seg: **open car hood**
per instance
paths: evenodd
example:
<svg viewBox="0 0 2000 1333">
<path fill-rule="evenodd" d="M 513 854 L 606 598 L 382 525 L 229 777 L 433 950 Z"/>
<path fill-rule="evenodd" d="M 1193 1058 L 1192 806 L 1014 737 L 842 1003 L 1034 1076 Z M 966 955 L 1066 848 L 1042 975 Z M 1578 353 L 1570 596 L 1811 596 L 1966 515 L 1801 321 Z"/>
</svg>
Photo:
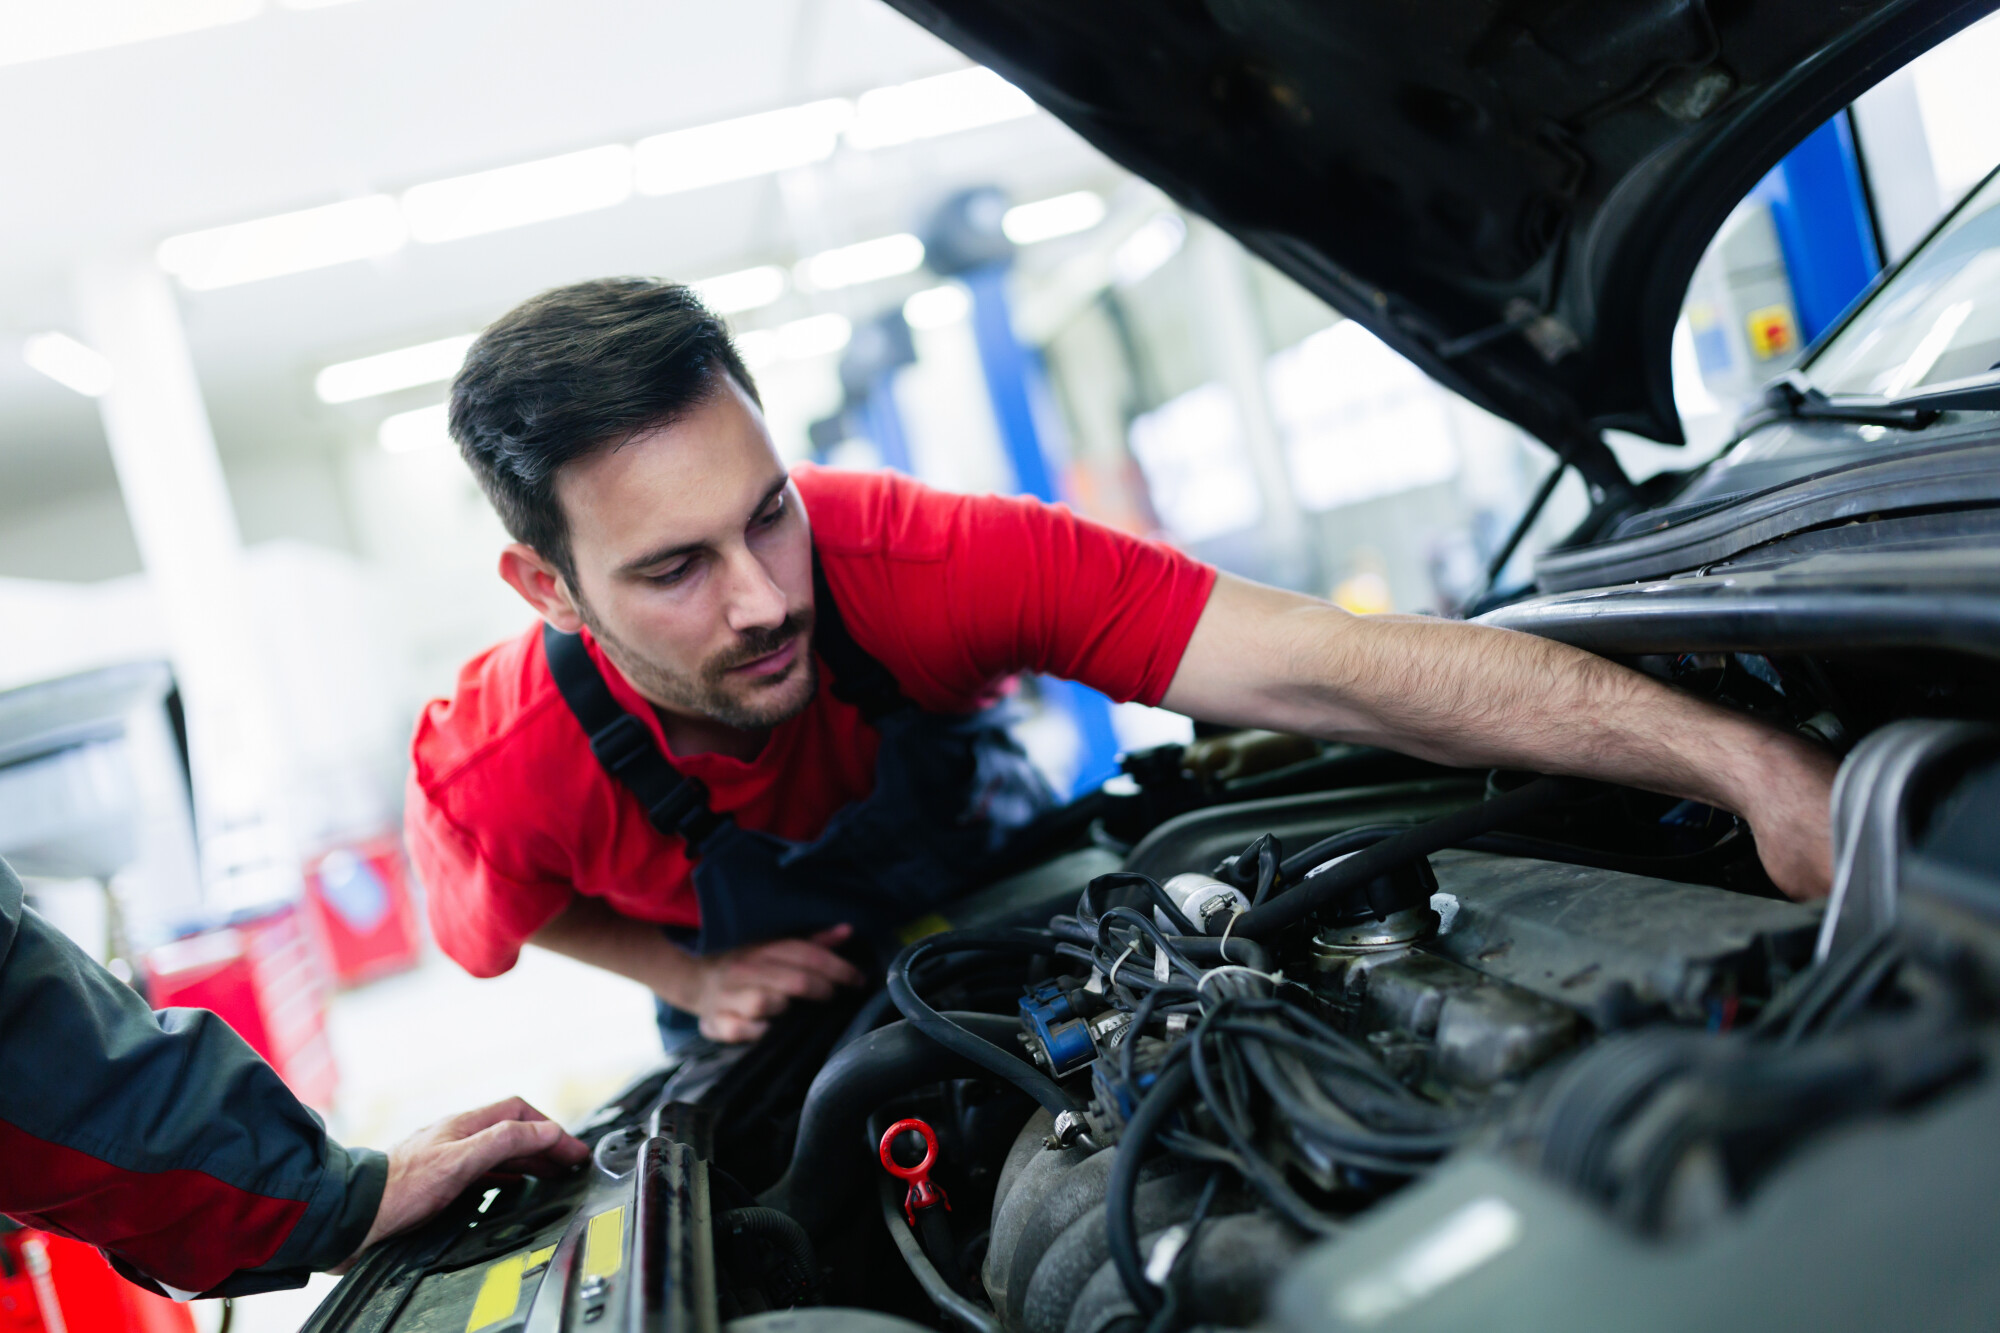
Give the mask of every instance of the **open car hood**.
<svg viewBox="0 0 2000 1333">
<path fill-rule="evenodd" d="M 1670 378 L 1671 334 L 1693 266 L 1731 208 L 1792 146 L 1873 83 L 1998 5 L 1997 0 L 1113 0 L 887 0 L 895 7 L 1018 85 L 1103 151 L 1208 218 L 1469 400 L 1522 426 L 1592 473 L 1605 427 L 1681 443 Z"/>
</svg>

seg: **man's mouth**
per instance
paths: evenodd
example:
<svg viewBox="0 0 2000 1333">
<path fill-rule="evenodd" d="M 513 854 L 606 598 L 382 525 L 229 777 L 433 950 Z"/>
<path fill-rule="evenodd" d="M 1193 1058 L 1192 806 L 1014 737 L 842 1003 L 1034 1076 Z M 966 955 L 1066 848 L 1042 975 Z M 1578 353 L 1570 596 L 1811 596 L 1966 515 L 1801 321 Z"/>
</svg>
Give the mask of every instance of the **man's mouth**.
<svg viewBox="0 0 2000 1333">
<path fill-rule="evenodd" d="M 771 679 L 784 673 L 797 659 L 804 636 L 796 635 L 777 650 L 731 668 L 727 675 L 741 679 Z"/>
</svg>

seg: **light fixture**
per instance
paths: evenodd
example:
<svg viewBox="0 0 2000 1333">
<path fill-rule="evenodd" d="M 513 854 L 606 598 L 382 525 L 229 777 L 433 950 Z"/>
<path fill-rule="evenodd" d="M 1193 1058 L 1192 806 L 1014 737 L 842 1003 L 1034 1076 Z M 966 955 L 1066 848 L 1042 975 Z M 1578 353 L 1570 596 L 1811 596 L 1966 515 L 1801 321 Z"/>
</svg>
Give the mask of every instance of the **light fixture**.
<svg viewBox="0 0 2000 1333">
<path fill-rule="evenodd" d="M 133 43 L 250 19 L 263 9 L 263 0 L 111 0 L 63 0 L 59 2 L 8 5 L 4 27 L 0 27 L 0 65 L 10 65 Z"/>
<path fill-rule="evenodd" d="M 1110 258 L 1110 269 L 1114 281 L 1121 287 L 1132 286 L 1149 276 L 1177 254 L 1186 239 L 1186 224 L 1177 213 L 1161 212 L 1148 220 L 1119 243 Z"/>
<path fill-rule="evenodd" d="M 798 269 L 802 284 L 810 290 L 834 290 L 911 272 L 923 263 L 925 250 L 922 242 L 915 235 L 900 233 L 821 252 L 801 262 Z"/>
<path fill-rule="evenodd" d="M 382 421 L 378 429 L 378 445 L 386 452 L 394 454 L 412 453 L 452 445 L 448 424 L 448 406 L 441 403 L 432 406 L 393 414 Z"/>
<path fill-rule="evenodd" d="M 1037 108 L 1031 98 L 987 68 L 976 67 L 864 92 L 858 100 L 854 121 L 847 131 L 848 142 L 859 149 L 888 147 L 1032 115 Z"/>
<path fill-rule="evenodd" d="M 111 388 L 112 366 L 102 354 L 64 333 L 46 332 L 30 336 L 23 346 L 23 360 L 32 368 L 67 388 L 88 397 L 99 397 Z"/>
<path fill-rule="evenodd" d="M 192 290 L 209 290 L 387 254 L 403 246 L 409 233 L 393 198 L 376 195 L 171 237 L 159 244 L 156 254 L 160 266 Z"/>
<path fill-rule="evenodd" d="M 632 190 L 632 150 L 624 145 L 605 146 L 415 186 L 403 193 L 402 206 L 411 234 L 421 242 L 438 242 L 458 239 L 614 206 L 628 198 Z"/>
<path fill-rule="evenodd" d="M 839 314 L 828 313 L 794 320 L 776 329 L 778 354 L 785 359 L 801 359 L 832 354 L 845 348 L 851 337 L 851 323 Z"/>
<path fill-rule="evenodd" d="M 1078 191 L 1016 206 L 1007 210 L 1002 219 L 1002 230 L 1007 239 L 1018 245 L 1028 245 L 1085 231 L 1098 225 L 1106 216 L 1106 206 L 1102 197 L 1092 191 Z"/>
<path fill-rule="evenodd" d="M 466 334 L 330 365 L 320 371 L 313 382 L 317 396 L 325 403 L 344 403 L 450 379 L 457 372 L 476 335 Z"/>
<path fill-rule="evenodd" d="M 903 316 L 912 329 L 933 329 L 953 324 L 964 318 L 970 309 L 970 298 L 965 288 L 957 283 L 948 283 L 913 294 L 903 305 Z"/>
<path fill-rule="evenodd" d="M 746 365 L 754 370 L 783 361 L 806 359 L 834 354 L 846 347 L 852 336 L 851 322 L 839 314 L 828 313 L 795 320 L 774 329 L 748 331 L 735 337 L 735 346 Z"/>
<path fill-rule="evenodd" d="M 830 99 L 653 136 L 639 141 L 634 150 L 636 186 L 641 194 L 662 195 L 767 174 L 823 160 L 833 153 L 840 134 L 854 118 L 854 104 L 846 99 Z"/>
<path fill-rule="evenodd" d="M 706 306 L 715 313 L 725 315 L 753 310 L 773 303 L 783 295 L 786 285 L 786 274 L 781 268 L 767 265 L 731 272 L 695 282 L 690 284 Z"/>
</svg>

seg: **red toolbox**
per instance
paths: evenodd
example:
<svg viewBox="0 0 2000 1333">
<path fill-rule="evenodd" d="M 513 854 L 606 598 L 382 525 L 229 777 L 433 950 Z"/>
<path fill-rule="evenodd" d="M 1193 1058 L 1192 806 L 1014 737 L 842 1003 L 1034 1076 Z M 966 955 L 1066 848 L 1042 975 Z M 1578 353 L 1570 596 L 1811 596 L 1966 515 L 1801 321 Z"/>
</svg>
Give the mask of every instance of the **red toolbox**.
<svg viewBox="0 0 2000 1333">
<path fill-rule="evenodd" d="M 326 966 L 298 905 L 289 904 L 220 928 L 201 931 L 152 950 L 143 959 L 150 1000 L 156 1008 L 185 1007 L 209 1009 L 222 1018 L 275 1069 L 300 1099 L 321 1109 L 332 1105 L 338 1075 L 326 1029 L 326 1011 L 330 990 Z"/>
</svg>

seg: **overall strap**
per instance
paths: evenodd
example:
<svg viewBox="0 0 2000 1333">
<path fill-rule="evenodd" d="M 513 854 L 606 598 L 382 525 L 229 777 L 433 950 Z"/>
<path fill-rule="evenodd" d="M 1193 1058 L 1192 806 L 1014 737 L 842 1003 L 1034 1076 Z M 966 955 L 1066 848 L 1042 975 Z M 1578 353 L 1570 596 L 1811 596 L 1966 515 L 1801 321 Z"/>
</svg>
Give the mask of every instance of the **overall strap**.
<svg viewBox="0 0 2000 1333">
<path fill-rule="evenodd" d="M 706 787 L 697 779 L 682 774 L 668 762 L 645 725 L 617 702 L 579 635 L 560 632 L 545 622 L 542 636 L 547 662 L 560 693 L 588 736 L 590 747 L 602 768 L 636 795 L 653 826 L 663 834 L 681 836 L 692 854 L 726 820 L 709 809 Z"/>
<path fill-rule="evenodd" d="M 832 671 L 832 690 L 837 697 L 857 708 L 870 724 L 892 712 L 912 706 L 890 671 L 852 639 L 827 582 L 816 547 L 813 558 L 815 605 L 814 647 Z"/>
</svg>

